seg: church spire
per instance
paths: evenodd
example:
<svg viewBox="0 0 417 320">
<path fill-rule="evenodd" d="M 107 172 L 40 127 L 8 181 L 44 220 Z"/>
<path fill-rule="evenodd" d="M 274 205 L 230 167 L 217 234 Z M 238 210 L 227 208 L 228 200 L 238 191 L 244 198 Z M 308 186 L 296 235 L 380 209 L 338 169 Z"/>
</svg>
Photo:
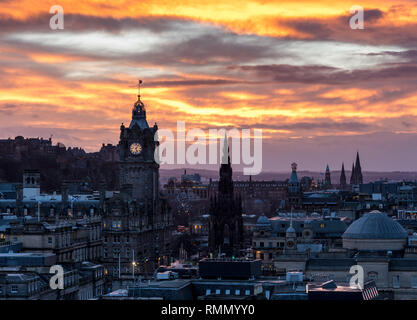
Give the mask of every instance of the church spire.
<svg viewBox="0 0 417 320">
<path fill-rule="evenodd" d="M 345 189 L 346 185 L 346 178 L 344 166 L 344 164 L 342 161 L 342 166 L 340 178 L 340 186 L 342 190 Z"/>
<path fill-rule="evenodd" d="M 355 184 L 361 184 L 363 183 L 363 179 L 361 167 L 359 155 L 359 152 L 357 151 L 355 167 Z"/>
<path fill-rule="evenodd" d="M 355 167 L 353 162 L 352 164 L 352 168 L 350 182 L 351 185 L 354 184 L 355 171 Z"/>
</svg>

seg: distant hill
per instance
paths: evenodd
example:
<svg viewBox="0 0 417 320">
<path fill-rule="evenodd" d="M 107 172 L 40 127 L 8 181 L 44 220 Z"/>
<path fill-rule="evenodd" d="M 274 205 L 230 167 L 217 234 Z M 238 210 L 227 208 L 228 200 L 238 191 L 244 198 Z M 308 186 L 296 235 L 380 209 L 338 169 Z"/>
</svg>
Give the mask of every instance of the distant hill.
<svg viewBox="0 0 417 320">
<path fill-rule="evenodd" d="M 413 181 L 417 180 L 417 172 L 383 172 L 363 171 L 364 183 L 368 182 L 381 180 L 394 181 Z M 252 177 L 252 180 L 274 180 L 283 181 L 289 178 L 291 172 L 263 172 L 260 174 Z M 203 180 L 210 180 L 208 179 L 218 180 L 219 172 L 214 170 L 196 169 L 187 168 L 186 170 L 187 174 L 199 173 Z M 169 178 L 172 177 L 180 178 L 183 173 L 184 175 L 184 169 L 160 169 L 160 180 L 161 184 L 166 183 Z M 299 179 L 304 176 L 313 177 L 315 181 L 324 179 L 324 172 L 304 171 L 297 171 Z M 246 176 L 240 171 L 233 171 L 233 179 L 239 181 L 248 180 L 250 176 Z M 331 174 L 332 183 L 337 184 L 339 183 L 340 171 L 332 171 Z M 345 171 L 348 182 L 349 182 L 351 171 Z"/>
</svg>

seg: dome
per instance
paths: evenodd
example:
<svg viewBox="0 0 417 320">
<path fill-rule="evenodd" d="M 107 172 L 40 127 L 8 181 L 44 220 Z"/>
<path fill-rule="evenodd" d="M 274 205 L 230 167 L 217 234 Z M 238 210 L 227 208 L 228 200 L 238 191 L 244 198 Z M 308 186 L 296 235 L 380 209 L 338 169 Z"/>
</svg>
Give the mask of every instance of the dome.
<svg viewBox="0 0 417 320">
<path fill-rule="evenodd" d="M 407 233 L 401 225 L 397 222 L 390 218 L 385 214 L 379 211 L 375 210 L 362 216 L 361 218 L 353 222 L 347 229 L 343 235 L 343 238 L 348 239 L 407 239 Z"/>
<path fill-rule="evenodd" d="M 257 220 L 256 225 L 259 227 L 269 227 L 271 226 L 271 222 L 269 220 L 265 215 L 261 215 Z"/>
<path fill-rule="evenodd" d="M 378 211 L 373 211 L 364 215 L 359 219 L 353 222 L 346 230 L 342 237 L 343 239 L 343 247 L 349 249 L 378 251 L 397 250 L 402 250 L 406 243 L 408 237 L 407 233 L 401 225 L 387 216 L 387 215 Z"/>
<path fill-rule="evenodd" d="M 291 226 L 287 228 L 286 233 L 295 233 L 295 229 Z"/>
</svg>

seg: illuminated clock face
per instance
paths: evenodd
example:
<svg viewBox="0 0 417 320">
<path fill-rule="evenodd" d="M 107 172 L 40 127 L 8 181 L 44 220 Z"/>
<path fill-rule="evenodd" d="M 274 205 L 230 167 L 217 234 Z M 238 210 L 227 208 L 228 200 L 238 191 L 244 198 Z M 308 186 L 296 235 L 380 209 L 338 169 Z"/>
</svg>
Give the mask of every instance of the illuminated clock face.
<svg viewBox="0 0 417 320">
<path fill-rule="evenodd" d="M 140 154 L 142 150 L 142 146 L 138 143 L 132 143 L 130 146 L 130 152 L 135 155 L 136 155 Z"/>
</svg>

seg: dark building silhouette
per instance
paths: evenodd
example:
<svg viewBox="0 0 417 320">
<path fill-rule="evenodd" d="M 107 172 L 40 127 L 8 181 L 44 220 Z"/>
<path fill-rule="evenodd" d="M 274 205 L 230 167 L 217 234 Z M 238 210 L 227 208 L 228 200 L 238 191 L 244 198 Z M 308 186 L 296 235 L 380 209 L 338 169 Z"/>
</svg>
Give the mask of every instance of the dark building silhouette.
<svg viewBox="0 0 417 320">
<path fill-rule="evenodd" d="M 139 96 L 133 107 L 132 118 L 129 127 L 121 126 L 119 147 L 120 167 L 120 193 L 106 201 L 104 211 L 104 248 L 103 261 L 111 276 L 117 277 L 119 273 L 129 275 L 133 272 L 150 273 L 157 264 L 166 264 L 170 262 L 172 223 L 171 212 L 166 200 L 159 190 L 159 165 L 154 158 L 154 154 L 159 142 L 154 140 L 154 136 L 158 129 L 156 124 L 150 128 L 146 119 L 145 107 Z"/>
<path fill-rule="evenodd" d="M 220 252 L 235 256 L 240 255 L 240 251 L 243 240 L 243 230 L 242 211 L 241 196 L 234 197 L 234 187 L 232 177 L 233 174 L 228 150 L 227 137 L 225 138 L 222 163 L 220 169 L 220 178 L 218 186 L 218 193 L 214 197 L 210 199 L 210 211 L 209 234 L 209 243 L 210 251 L 215 254 Z"/>
<path fill-rule="evenodd" d="M 342 166 L 340 178 L 340 188 L 343 190 L 347 189 L 346 188 L 346 176 L 344 167 L 344 163 L 342 163 Z"/>
<path fill-rule="evenodd" d="M 350 184 L 353 185 L 363 184 L 363 178 L 360 161 L 359 157 L 359 153 L 357 151 L 356 162 L 355 164 L 352 164 L 352 173 L 350 181 Z"/>
</svg>

